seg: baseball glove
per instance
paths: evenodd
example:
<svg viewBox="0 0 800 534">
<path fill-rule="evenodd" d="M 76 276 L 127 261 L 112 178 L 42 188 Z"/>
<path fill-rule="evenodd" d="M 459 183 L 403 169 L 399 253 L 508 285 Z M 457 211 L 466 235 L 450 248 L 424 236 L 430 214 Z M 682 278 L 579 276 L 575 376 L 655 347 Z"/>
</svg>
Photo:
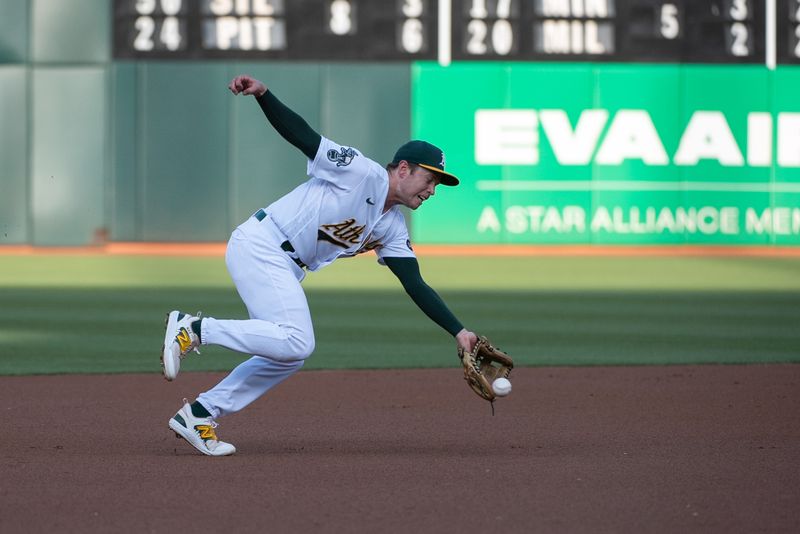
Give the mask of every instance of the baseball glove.
<svg viewBox="0 0 800 534">
<path fill-rule="evenodd" d="M 492 345 L 485 336 L 480 336 L 471 353 L 459 347 L 458 354 L 464 369 L 464 378 L 476 394 L 488 401 L 493 402 L 496 397 L 492 387 L 494 380 L 500 377 L 508 378 L 513 365 L 513 359 Z"/>
</svg>

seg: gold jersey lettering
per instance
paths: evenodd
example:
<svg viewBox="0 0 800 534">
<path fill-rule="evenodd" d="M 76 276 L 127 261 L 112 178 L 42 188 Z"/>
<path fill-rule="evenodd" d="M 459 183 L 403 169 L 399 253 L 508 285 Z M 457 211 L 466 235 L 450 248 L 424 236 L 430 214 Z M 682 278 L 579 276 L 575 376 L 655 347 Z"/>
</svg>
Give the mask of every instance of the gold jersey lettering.
<svg viewBox="0 0 800 534">
<path fill-rule="evenodd" d="M 343 248 L 348 248 L 352 244 L 359 244 L 361 235 L 364 231 L 366 225 L 357 225 L 356 220 L 351 218 L 339 223 L 322 225 L 318 232 L 318 239 L 327 241 Z"/>
</svg>

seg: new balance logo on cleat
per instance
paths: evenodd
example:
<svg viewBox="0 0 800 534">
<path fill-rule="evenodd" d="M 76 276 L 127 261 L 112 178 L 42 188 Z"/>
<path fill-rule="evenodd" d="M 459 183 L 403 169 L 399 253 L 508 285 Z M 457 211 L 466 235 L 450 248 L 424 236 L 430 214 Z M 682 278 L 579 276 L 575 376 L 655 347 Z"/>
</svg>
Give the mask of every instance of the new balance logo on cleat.
<svg viewBox="0 0 800 534">
<path fill-rule="evenodd" d="M 232 444 L 219 441 L 215 431 L 217 424 L 211 417 L 203 418 L 194 416 L 189 403 L 184 400 L 184 405 L 169 421 L 169 427 L 175 432 L 176 436 L 185 440 L 201 453 L 211 456 L 227 456 L 235 453 L 236 449 Z"/>
<path fill-rule="evenodd" d="M 181 352 L 184 353 L 188 352 L 190 350 L 192 342 L 190 334 L 186 328 L 181 328 L 179 332 L 176 337 L 176 341 L 177 341 L 180 347 Z"/>
<path fill-rule="evenodd" d="M 213 426 L 209 425 L 197 425 L 193 428 L 198 432 L 200 437 L 205 441 L 210 439 L 217 440 L 217 437 L 214 431 Z"/>
<path fill-rule="evenodd" d="M 191 328 L 193 322 L 199 320 L 199 316 L 191 316 L 175 310 L 167 314 L 165 337 L 162 347 L 161 362 L 163 374 L 168 381 L 174 380 L 179 373 L 181 361 L 191 350 L 199 354 L 200 339 Z"/>
</svg>

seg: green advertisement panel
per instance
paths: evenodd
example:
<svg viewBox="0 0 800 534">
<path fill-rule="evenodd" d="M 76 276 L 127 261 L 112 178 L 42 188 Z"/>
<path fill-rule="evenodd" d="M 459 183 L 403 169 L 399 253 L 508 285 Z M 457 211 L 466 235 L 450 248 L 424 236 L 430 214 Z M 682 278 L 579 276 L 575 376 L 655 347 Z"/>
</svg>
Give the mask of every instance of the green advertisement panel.
<svg viewBox="0 0 800 534">
<path fill-rule="evenodd" d="M 412 134 L 416 138 L 429 140 L 445 149 L 447 168 L 463 181 L 456 189 L 443 187 L 413 217 L 413 235 L 418 243 L 647 244 L 800 245 L 800 98 L 800 68 L 785 67 L 772 71 L 760 66 L 692 65 L 461 63 L 443 67 L 433 63 L 417 63 L 412 72 Z"/>
</svg>

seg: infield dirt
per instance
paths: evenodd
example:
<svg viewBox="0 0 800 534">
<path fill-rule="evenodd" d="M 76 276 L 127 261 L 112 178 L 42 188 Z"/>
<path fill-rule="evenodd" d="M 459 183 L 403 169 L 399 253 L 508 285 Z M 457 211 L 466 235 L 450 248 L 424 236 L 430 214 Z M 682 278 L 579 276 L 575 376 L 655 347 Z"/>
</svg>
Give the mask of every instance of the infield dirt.
<svg viewBox="0 0 800 534">
<path fill-rule="evenodd" d="M 548 368 L 521 368 L 512 372 L 513 394 L 496 402 L 496 415 L 465 386 L 458 369 L 385 371 L 303 371 L 242 412 L 220 420 L 219 436 L 237 446 L 238 454 L 224 458 L 202 457 L 166 427 L 181 402 L 214 384 L 223 375 L 186 373 L 170 384 L 157 375 L 113 375 L 0 377 L 0 397 L 4 418 L 0 467 L 0 532 L 198 532 L 214 530 L 233 532 L 712 532 L 800 532 L 800 365 L 756 365 L 748 366 Z"/>
</svg>

